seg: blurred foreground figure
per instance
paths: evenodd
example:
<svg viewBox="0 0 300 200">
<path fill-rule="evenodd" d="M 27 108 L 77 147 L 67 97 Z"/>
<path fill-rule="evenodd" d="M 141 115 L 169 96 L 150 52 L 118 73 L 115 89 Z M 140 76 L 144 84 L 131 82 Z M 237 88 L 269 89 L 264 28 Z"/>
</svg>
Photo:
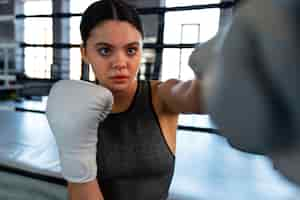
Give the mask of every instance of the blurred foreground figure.
<svg viewBox="0 0 300 200">
<path fill-rule="evenodd" d="M 220 41 L 215 48 L 220 52 L 211 51 L 218 56 L 211 62 L 205 61 L 203 66 L 200 60 L 198 67 L 202 67 L 207 63 L 211 64 L 203 71 L 207 106 L 212 118 L 218 126 L 221 132 L 235 148 L 254 153 L 265 154 L 271 157 L 275 168 L 294 182 L 300 184 L 300 88 L 300 71 L 300 16 L 299 12 L 300 0 L 249 0 L 241 2 L 237 9 L 231 26 L 226 34 L 225 39 Z M 195 65 L 196 50 L 189 63 Z M 201 55 L 206 51 L 202 49 L 197 53 Z"/>
</svg>

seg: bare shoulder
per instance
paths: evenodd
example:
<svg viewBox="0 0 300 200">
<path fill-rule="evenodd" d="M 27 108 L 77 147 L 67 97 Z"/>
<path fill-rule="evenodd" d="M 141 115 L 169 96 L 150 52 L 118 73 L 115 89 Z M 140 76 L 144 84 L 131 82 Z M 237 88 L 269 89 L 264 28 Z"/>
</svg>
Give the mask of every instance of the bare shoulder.
<svg viewBox="0 0 300 200">
<path fill-rule="evenodd" d="M 178 115 L 178 113 L 175 113 L 171 111 L 165 103 L 163 99 L 161 98 L 164 94 L 168 94 L 173 86 L 180 82 L 179 80 L 175 79 L 170 79 L 166 81 L 153 80 L 151 81 L 152 95 L 152 100 L 154 104 L 157 104 L 159 111 L 166 114 L 170 115 L 171 113 L 175 115 Z"/>
<path fill-rule="evenodd" d="M 158 93 L 160 89 L 161 84 L 165 84 L 164 82 L 158 81 L 151 81 L 152 102 L 154 110 L 157 116 L 164 136 L 169 147 L 173 153 L 174 155 L 176 151 L 176 135 L 178 118 L 179 114 L 178 113 L 170 112 L 165 105 L 162 100 L 159 96 Z"/>
<path fill-rule="evenodd" d="M 154 86 L 154 93 L 157 97 L 159 103 L 164 112 L 177 114 L 182 113 L 205 113 L 202 89 L 202 84 L 200 80 L 189 80 L 185 81 L 174 79 L 170 79 L 164 82 L 153 82 Z"/>
<path fill-rule="evenodd" d="M 161 110 L 162 103 L 160 99 L 159 100 L 158 91 L 159 86 L 162 82 L 158 80 L 151 80 L 150 83 L 151 87 L 151 91 L 152 101 L 154 108 L 156 112 Z"/>
</svg>

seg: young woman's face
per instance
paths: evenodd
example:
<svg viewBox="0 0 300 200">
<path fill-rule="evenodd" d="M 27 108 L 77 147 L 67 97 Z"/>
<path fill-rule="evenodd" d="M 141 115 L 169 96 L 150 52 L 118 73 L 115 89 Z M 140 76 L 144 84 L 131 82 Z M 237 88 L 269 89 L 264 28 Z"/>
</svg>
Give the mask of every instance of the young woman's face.
<svg viewBox="0 0 300 200">
<path fill-rule="evenodd" d="M 86 63 L 91 64 L 96 77 L 100 83 L 109 89 L 113 92 L 125 91 L 130 88 L 136 79 L 136 77 L 140 64 L 142 52 L 142 37 L 140 32 L 132 25 L 126 22 L 114 20 L 109 20 L 95 27 L 91 32 L 86 44 L 86 46 L 81 48 L 82 57 Z"/>
</svg>

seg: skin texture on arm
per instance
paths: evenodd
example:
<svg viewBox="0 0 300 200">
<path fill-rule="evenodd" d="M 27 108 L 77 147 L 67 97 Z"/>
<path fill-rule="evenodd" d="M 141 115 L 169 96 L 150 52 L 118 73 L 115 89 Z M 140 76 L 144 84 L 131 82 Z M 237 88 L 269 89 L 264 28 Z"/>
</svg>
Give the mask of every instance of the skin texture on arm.
<svg viewBox="0 0 300 200">
<path fill-rule="evenodd" d="M 68 183 L 68 195 L 69 195 L 68 199 L 71 200 L 104 200 L 104 198 L 101 192 L 101 190 L 97 181 L 98 180 L 94 180 L 86 183 Z"/>
<path fill-rule="evenodd" d="M 165 82 L 162 82 L 158 87 L 158 94 L 161 99 L 169 110 L 175 113 L 193 113 L 204 114 L 206 109 L 205 108 L 203 99 L 202 90 L 201 80 L 196 80 L 182 81 L 174 79 L 170 79 Z"/>
<path fill-rule="evenodd" d="M 164 107 L 165 105 L 162 101 L 162 100 L 158 95 L 158 89 L 161 82 L 160 82 L 156 80 L 152 80 L 151 82 L 152 94 L 152 101 L 155 112 L 157 115 L 162 132 L 169 147 L 173 154 L 175 155 L 176 151 L 176 135 L 178 119 L 178 113 L 170 112 L 169 109 Z"/>
</svg>

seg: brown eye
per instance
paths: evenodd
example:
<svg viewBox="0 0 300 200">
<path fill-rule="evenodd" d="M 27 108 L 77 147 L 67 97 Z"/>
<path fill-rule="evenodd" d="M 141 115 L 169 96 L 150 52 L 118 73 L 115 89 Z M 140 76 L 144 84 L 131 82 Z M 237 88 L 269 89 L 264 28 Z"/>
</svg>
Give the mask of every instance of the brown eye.
<svg viewBox="0 0 300 200">
<path fill-rule="evenodd" d="M 135 48 L 128 48 L 127 51 L 128 55 L 132 56 L 136 54 L 137 50 L 137 48 L 133 47 Z"/>
</svg>

